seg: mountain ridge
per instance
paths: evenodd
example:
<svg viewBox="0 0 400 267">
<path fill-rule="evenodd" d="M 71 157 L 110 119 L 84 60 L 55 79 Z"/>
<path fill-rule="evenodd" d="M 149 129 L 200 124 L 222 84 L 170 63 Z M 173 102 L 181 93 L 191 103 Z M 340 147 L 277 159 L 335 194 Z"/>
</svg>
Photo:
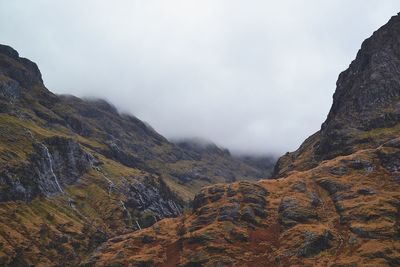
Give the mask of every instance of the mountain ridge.
<svg viewBox="0 0 400 267">
<path fill-rule="evenodd" d="M 282 156 L 275 166 L 274 179 L 257 179 L 265 173 L 257 161 L 235 159 L 226 151 L 214 145 L 202 145 L 186 142 L 176 144 L 168 141 L 135 117 L 121 114 L 111 105 L 103 101 L 85 101 L 76 97 L 56 96 L 46 89 L 35 64 L 18 56 L 10 47 L 0 47 L 0 196 L 0 264 L 12 266 L 54 266 L 58 265 L 85 266 L 362 266 L 400 266 L 400 16 L 396 15 L 365 41 L 348 69 L 339 75 L 332 108 L 320 131 L 306 139 L 297 151 Z M 185 209 L 192 196 L 191 210 Z"/>
<path fill-rule="evenodd" d="M 114 106 L 103 100 L 95 99 L 82 99 L 72 96 L 54 94 L 45 87 L 39 69 L 35 63 L 19 56 L 18 52 L 8 46 L 0 45 L 0 265 L 17 266 L 49 266 L 67 264 L 75 267 L 96 247 L 111 237 L 148 227 L 165 217 L 175 217 L 181 214 L 201 187 L 215 183 L 245 179 L 256 180 L 262 177 L 263 172 L 219 150 L 197 151 L 180 147 L 164 138 L 145 123 L 132 115 L 120 113 Z"/>
<path fill-rule="evenodd" d="M 307 138 L 297 151 L 286 154 L 279 159 L 274 170 L 274 179 L 255 182 L 246 181 L 214 185 L 203 188 L 195 197 L 192 211 L 177 218 L 166 219 L 146 229 L 109 240 L 95 250 L 84 263 L 89 266 L 102 266 L 131 264 L 137 266 L 339 266 L 400 266 L 400 133 L 399 128 L 400 96 L 400 16 L 396 15 L 365 41 L 348 69 L 340 74 L 331 110 L 320 131 Z"/>
<path fill-rule="evenodd" d="M 337 87 L 333 97 L 333 103 L 327 118 L 319 131 L 308 138 L 297 151 L 287 154 L 279 160 L 274 172 L 273 176 L 278 177 L 286 174 L 288 170 L 296 170 L 296 164 L 308 168 L 315 166 L 320 162 L 337 156 L 350 154 L 359 148 L 376 147 L 384 141 L 377 136 L 370 136 L 369 133 L 374 134 L 373 130 L 392 127 L 397 124 L 400 118 L 400 112 L 398 104 L 400 81 L 398 77 L 400 73 L 397 68 L 400 58 L 398 53 L 400 41 L 398 40 L 400 19 L 398 15 L 392 17 L 387 24 L 381 27 L 362 43 L 361 48 L 347 69 L 340 74 L 336 85 Z M 302 156 L 307 153 L 312 155 L 307 155 L 307 164 L 301 160 Z M 296 160 L 302 163 L 297 164 Z"/>
</svg>

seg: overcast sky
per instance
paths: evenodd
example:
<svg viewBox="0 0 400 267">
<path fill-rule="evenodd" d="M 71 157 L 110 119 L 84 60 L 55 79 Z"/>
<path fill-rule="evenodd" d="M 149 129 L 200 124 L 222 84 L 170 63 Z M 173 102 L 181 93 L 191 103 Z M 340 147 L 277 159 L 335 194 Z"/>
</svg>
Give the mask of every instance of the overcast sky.
<svg viewBox="0 0 400 267">
<path fill-rule="evenodd" d="M 400 11 L 400 1 L 344 0 L 327 1 L 315 0 L 268 1 L 244 0 L 168 0 L 112 0 L 107 1 L 59 0 L 0 0 L 0 43 L 11 45 L 23 56 L 35 61 L 40 67 L 46 85 L 52 92 L 106 98 L 122 110 L 128 112 L 149 123 L 166 138 L 200 137 L 209 139 L 236 152 L 281 154 L 296 149 L 305 138 L 319 129 L 329 110 L 338 74 L 347 68 L 365 38 Z"/>
</svg>

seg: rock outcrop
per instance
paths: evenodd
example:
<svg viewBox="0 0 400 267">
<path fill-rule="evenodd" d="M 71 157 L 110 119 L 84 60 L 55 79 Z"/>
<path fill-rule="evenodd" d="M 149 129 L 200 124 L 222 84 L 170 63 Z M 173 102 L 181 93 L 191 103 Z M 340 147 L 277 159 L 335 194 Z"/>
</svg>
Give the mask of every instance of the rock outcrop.
<svg viewBox="0 0 400 267">
<path fill-rule="evenodd" d="M 278 177 L 283 176 L 294 170 L 305 170 L 315 167 L 321 161 L 343 155 L 348 155 L 362 148 L 375 148 L 392 139 L 395 134 L 399 132 L 398 123 L 400 119 L 399 99 L 400 95 L 400 49 L 400 20 L 399 16 L 393 16 L 389 22 L 378 30 L 369 38 L 364 41 L 354 61 L 350 64 L 349 68 L 340 74 L 336 86 L 336 90 L 333 97 L 333 104 L 326 120 L 321 126 L 321 130 L 306 140 L 297 151 L 285 155 L 278 161 L 273 176 Z"/>
<path fill-rule="evenodd" d="M 73 140 L 61 137 L 53 137 L 45 139 L 42 143 L 33 143 L 33 153 L 28 156 L 27 163 L 18 165 L 13 167 L 5 165 L 0 174 L 2 187 L 0 191 L 0 201 L 20 200 L 29 201 L 38 195 L 49 196 L 58 193 L 64 193 L 64 187 L 75 183 L 82 175 L 88 171 L 95 162 L 93 156 L 86 152 Z"/>
<path fill-rule="evenodd" d="M 371 37 L 364 41 L 356 58 L 350 65 L 348 69 L 340 74 L 337 83 L 337 87 L 333 99 L 333 104 L 326 120 L 321 128 L 320 143 L 316 151 L 316 155 L 323 159 L 331 158 L 338 155 L 348 154 L 354 151 L 355 145 L 360 142 L 367 142 L 371 145 L 376 145 L 368 138 L 358 138 L 360 134 L 381 128 L 390 128 L 397 125 L 400 119 L 399 99 L 400 95 L 400 16 L 395 16 L 389 22 L 374 33 Z"/>
</svg>

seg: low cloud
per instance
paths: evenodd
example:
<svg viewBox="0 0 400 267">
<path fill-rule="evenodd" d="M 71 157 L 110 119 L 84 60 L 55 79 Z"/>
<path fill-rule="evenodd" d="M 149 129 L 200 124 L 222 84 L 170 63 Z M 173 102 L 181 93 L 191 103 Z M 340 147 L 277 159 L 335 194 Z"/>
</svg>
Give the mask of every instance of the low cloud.
<svg viewBox="0 0 400 267">
<path fill-rule="evenodd" d="M 354 57 L 363 40 L 400 10 L 400 3 L 396 1 L 355 0 L 351 1 L 259 1 L 211 0 L 197 1 L 191 0 L 151 1 L 80 1 L 76 0 L 60 1 L 43 0 L 31 1 L 0 1 L 0 22 L 1 42 L 13 46 L 21 55 L 37 62 L 42 72 L 47 87 L 54 92 L 106 98 L 122 110 L 129 112 L 146 121 L 162 134 L 171 139 L 197 137 L 209 139 L 236 152 L 265 154 L 270 153 L 279 154 L 296 149 L 305 138 L 319 129 L 329 110 L 338 74 L 345 69 Z"/>
</svg>

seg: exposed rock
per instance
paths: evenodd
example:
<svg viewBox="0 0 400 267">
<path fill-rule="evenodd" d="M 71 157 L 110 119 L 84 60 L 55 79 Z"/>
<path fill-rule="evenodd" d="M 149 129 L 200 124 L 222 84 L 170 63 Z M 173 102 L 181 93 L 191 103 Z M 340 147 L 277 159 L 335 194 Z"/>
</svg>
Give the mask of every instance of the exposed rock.
<svg viewBox="0 0 400 267">
<path fill-rule="evenodd" d="M 317 151 L 317 154 L 324 158 L 330 158 L 335 155 L 345 153 L 351 150 L 354 131 L 368 131 L 375 128 L 390 127 L 396 124 L 399 120 L 399 110 L 396 109 L 397 99 L 400 94 L 400 73 L 398 67 L 400 64 L 400 56 L 397 52 L 400 44 L 399 33 L 400 20 L 398 16 L 394 16 L 387 24 L 377 31 L 369 38 L 363 42 L 361 49 L 358 53 L 356 58 L 345 72 L 341 73 L 338 80 L 333 103 L 331 110 L 326 121 L 323 125 L 321 131 L 321 142 Z M 387 112 L 390 107 L 393 108 L 391 112 Z"/>
<path fill-rule="evenodd" d="M 219 213 L 218 220 L 221 221 L 228 221 L 235 222 L 239 219 L 240 213 L 240 207 L 238 203 L 234 203 L 232 204 L 226 205 L 220 208 Z"/>
<path fill-rule="evenodd" d="M 261 198 L 262 198 L 268 195 L 268 191 L 266 189 L 259 185 L 255 183 L 244 182 L 244 181 L 239 183 L 239 187 L 238 192 L 242 194 L 245 197 L 250 197 L 253 195 L 257 196 Z M 263 201 L 262 201 L 263 203 L 265 202 Z"/>
<path fill-rule="evenodd" d="M 363 189 L 359 189 L 357 192 L 358 194 L 363 195 L 372 195 L 376 194 L 376 191 L 370 188 L 361 188 Z"/>
<path fill-rule="evenodd" d="M 19 56 L 18 52 L 11 47 L 6 45 L 0 45 L 0 54 L 1 54 L 5 55 L 14 59 L 18 59 L 19 57 Z"/>
<path fill-rule="evenodd" d="M 149 170 L 149 168 L 142 160 L 128 152 L 125 151 L 119 147 L 116 143 L 112 142 L 108 144 L 108 149 L 103 150 L 102 153 L 106 156 L 110 158 L 120 162 L 125 165 L 129 167 L 142 169 L 143 170 Z"/>
<path fill-rule="evenodd" d="M 304 244 L 298 252 L 298 255 L 304 257 L 311 257 L 320 253 L 320 252 L 325 250 L 331 248 L 332 244 L 330 243 L 333 241 L 333 237 L 332 233 L 328 230 L 326 230 L 322 233 L 318 233 L 306 231 L 304 234 L 305 239 Z"/>
<path fill-rule="evenodd" d="M 18 82 L 10 79 L 11 80 L 4 80 L 6 81 L 0 80 L 0 98 L 3 98 L 11 103 L 19 99 L 21 94 L 21 89 Z"/>
<path fill-rule="evenodd" d="M 195 197 L 192 204 L 193 206 L 193 210 L 195 211 L 201 207 L 208 203 L 208 200 L 205 193 L 203 192 L 199 193 L 198 193 Z"/>
<path fill-rule="evenodd" d="M 151 243 L 155 241 L 153 237 L 148 235 L 144 235 L 142 239 L 142 243 L 146 244 Z"/>
<path fill-rule="evenodd" d="M 193 202 L 193 210 L 198 216 L 191 226 L 191 231 L 194 231 L 203 228 L 217 220 L 223 222 L 231 222 L 235 224 L 240 223 L 241 221 L 251 225 L 259 225 L 263 219 L 267 218 L 268 214 L 265 210 L 267 203 L 265 196 L 269 195 L 265 189 L 257 184 L 244 182 L 239 182 L 237 188 L 227 187 L 224 185 L 217 185 L 204 189 L 198 194 L 196 196 Z M 220 208 L 213 205 L 213 204 L 223 200 L 227 200 L 229 202 Z"/>
<path fill-rule="evenodd" d="M 349 171 L 347 167 L 345 166 L 336 166 L 338 167 L 334 167 L 330 169 L 330 172 L 331 174 L 340 176 L 345 175 Z"/>
<path fill-rule="evenodd" d="M 293 190 L 297 192 L 304 193 L 307 191 L 307 188 L 305 183 L 301 181 L 296 181 L 292 186 Z"/>
<path fill-rule="evenodd" d="M 147 178 L 147 180 L 143 182 L 136 183 L 126 184 L 125 188 L 120 190 L 125 190 L 127 191 L 123 194 L 127 196 L 127 201 L 126 203 L 127 207 L 140 211 L 144 213 L 150 213 L 159 218 L 172 217 L 178 216 L 182 213 L 183 209 L 183 204 L 179 198 L 161 181 L 152 183 L 150 178 Z"/>
<path fill-rule="evenodd" d="M 312 207 L 318 207 L 322 202 L 321 198 L 315 193 L 314 192 L 310 194 L 311 202 L 312 203 L 310 203 Z"/>
<path fill-rule="evenodd" d="M 19 57 L 18 52 L 8 46 L 4 45 L 0 45 L 0 55 L 3 55 L 0 58 L 0 73 L 11 78 L 16 81 L 20 84 L 25 87 L 31 86 L 35 84 L 43 84 L 41 74 L 36 64 L 27 59 Z M 10 62 L 11 64 L 12 67 L 10 67 Z"/>
<path fill-rule="evenodd" d="M 249 240 L 249 236 L 244 232 L 233 229 L 229 232 L 229 233 L 232 238 L 236 241 L 243 242 L 248 242 Z"/>
<path fill-rule="evenodd" d="M 241 220 L 242 218 L 242 220 L 252 224 L 257 224 L 256 216 L 253 209 L 250 207 L 248 206 L 242 209 Z"/>
<path fill-rule="evenodd" d="M 385 151 L 381 150 L 378 152 L 378 156 L 380 160 L 383 167 L 396 176 L 400 174 L 400 151 L 394 151 L 396 152 L 389 151 Z"/>
<path fill-rule="evenodd" d="M 291 227 L 299 223 L 304 223 L 309 222 L 318 218 L 317 214 L 314 209 L 303 206 L 294 198 L 290 197 L 284 197 L 281 202 L 279 206 L 279 219 L 281 224 L 285 227 Z"/>
<path fill-rule="evenodd" d="M 332 195 L 338 192 L 344 191 L 349 189 L 351 186 L 347 184 L 343 183 L 340 182 L 340 180 L 332 178 L 322 178 L 317 180 L 317 183 L 326 190 Z"/>
<path fill-rule="evenodd" d="M 191 224 L 189 231 L 192 232 L 198 230 L 207 226 L 214 222 L 216 218 L 214 212 L 210 212 L 210 213 L 198 216 Z"/>
<path fill-rule="evenodd" d="M 396 138 L 394 139 L 393 139 L 383 144 L 383 147 L 390 147 L 400 149 L 400 138 Z"/>
<path fill-rule="evenodd" d="M 93 156 L 82 149 L 78 143 L 70 139 L 54 136 L 56 137 L 46 138 L 43 144 L 36 144 L 36 150 L 40 158 L 37 160 L 47 161 L 48 165 L 46 170 L 46 162 L 37 163 L 39 170 L 41 166 L 44 167 L 43 173 L 48 172 L 51 167 L 52 167 L 61 184 L 69 185 L 75 183 L 80 176 L 89 170 L 93 165 L 97 164 L 97 160 Z"/>
<path fill-rule="evenodd" d="M 3 170 L 0 181 L 2 185 L 1 201 L 16 200 L 25 200 L 27 201 L 40 194 L 47 196 L 57 193 L 64 193 L 63 187 L 74 183 L 94 164 L 95 160 L 91 155 L 87 153 L 73 140 L 60 137 L 47 138 L 43 143 L 34 143 L 34 153 L 30 155 L 29 164 L 19 166 L 19 167 Z"/>
<path fill-rule="evenodd" d="M 292 153 L 288 152 L 284 155 L 280 157 L 275 165 L 274 170 L 271 176 L 274 179 L 287 176 L 291 172 L 295 170 L 304 171 L 316 167 L 318 164 L 317 160 L 313 157 L 305 157 L 302 159 L 299 158 L 304 154 L 309 154 L 309 153 L 313 154 L 316 147 L 318 147 L 320 139 L 320 132 L 316 132 L 316 133 L 307 138 L 301 145 L 298 150 Z"/>
<path fill-rule="evenodd" d="M 347 70 L 340 74 L 336 84 L 336 89 L 333 98 L 333 104 L 326 120 L 321 126 L 321 130 L 307 139 L 297 151 L 287 154 L 279 159 L 274 172 L 274 177 L 285 176 L 293 170 L 303 171 L 313 168 L 321 161 L 343 155 L 349 155 L 361 147 L 368 148 L 375 148 L 381 145 L 390 146 L 397 146 L 395 140 L 391 141 L 397 133 L 396 126 L 400 120 L 400 110 L 398 104 L 398 99 L 400 95 L 400 56 L 398 52 L 400 45 L 399 31 L 400 18 L 398 15 L 391 18 L 389 22 L 373 33 L 371 37 L 364 41 L 359 51 Z M 340 168 L 338 175 L 344 175 Z"/>
<path fill-rule="evenodd" d="M 374 169 L 374 165 L 370 162 L 366 160 L 360 159 L 357 159 L 346 162 L 347 166 L 348 165 L 352 168 L 358 170 L 363 170 L 367 172 L 368 173 L 372 172 Z"/>
</svg>

